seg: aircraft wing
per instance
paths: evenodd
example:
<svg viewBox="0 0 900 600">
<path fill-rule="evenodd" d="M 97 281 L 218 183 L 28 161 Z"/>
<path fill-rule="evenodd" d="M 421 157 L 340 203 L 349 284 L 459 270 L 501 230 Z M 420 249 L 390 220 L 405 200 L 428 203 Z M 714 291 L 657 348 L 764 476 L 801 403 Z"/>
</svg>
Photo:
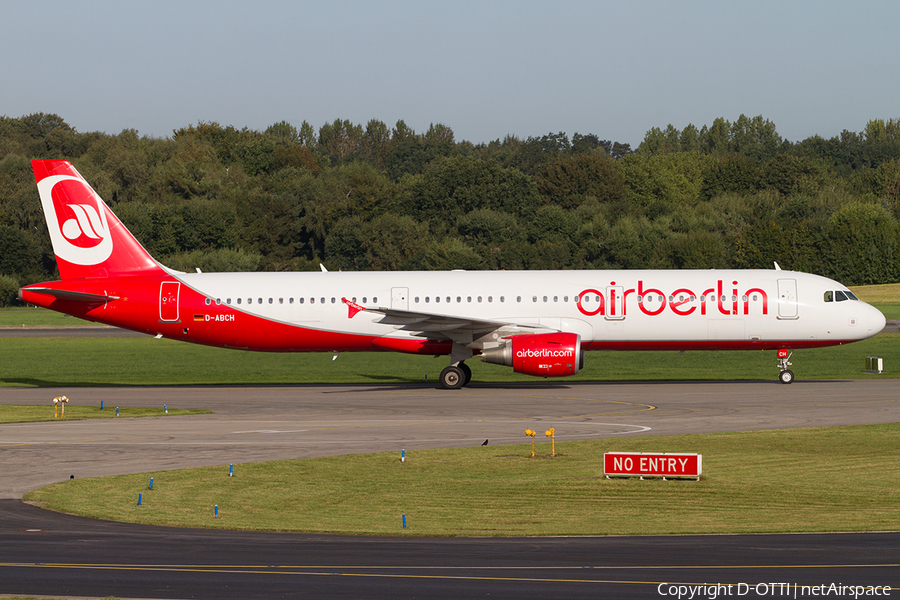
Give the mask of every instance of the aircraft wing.
<svg viewBox="0 0 900 600">
<path fill-rule="evenodd" d="M 425 334 L 442 334 L 446 337 L 455 341 L 468 338 L 470 340 L 490 332 L 501 331 L 504 336 L 536 332 L 541 330 L 547 331 L 548 327 L 544 325 L 475 318 L 381 307 L 377 308 L 366 308 L 342 297 L 343 302 L 348 305 L 350 319 L 360 312 L 368 312 L 382 315 L 378 323 L 392 325 L 397 329 Z"/>
</svg>

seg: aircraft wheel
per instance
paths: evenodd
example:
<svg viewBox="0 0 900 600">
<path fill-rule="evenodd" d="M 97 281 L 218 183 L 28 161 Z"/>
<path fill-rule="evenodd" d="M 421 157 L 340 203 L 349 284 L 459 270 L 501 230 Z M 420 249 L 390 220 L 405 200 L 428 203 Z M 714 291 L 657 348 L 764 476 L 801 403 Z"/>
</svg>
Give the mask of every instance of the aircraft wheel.
<svg viewBox="0 0 900 600">
<path fill-rule="evenodd" d="M 788 384 L 792 383 L 794 379 L 794 375 L 792 371 L 788 370 L 782 370 L 779 375 L 779 380 L 784 384 Z"/>
<path fill-rule="evenodd" d="M 463 371 L 461 368 L 454 366 L 448 366 L 440 373 L 440 384 L 445 389 L 459 389 L 465 384 L 465 376 Z"/>
<path fill-rule="evenodd" d="M 458 363 L 458 368 L 463 372 L 464 380 L 462 385 L 464 386 L 468 385 L 471 380 L 472 376 L 472 372 L 470 367 L 463 362 Z"/>
</svg>

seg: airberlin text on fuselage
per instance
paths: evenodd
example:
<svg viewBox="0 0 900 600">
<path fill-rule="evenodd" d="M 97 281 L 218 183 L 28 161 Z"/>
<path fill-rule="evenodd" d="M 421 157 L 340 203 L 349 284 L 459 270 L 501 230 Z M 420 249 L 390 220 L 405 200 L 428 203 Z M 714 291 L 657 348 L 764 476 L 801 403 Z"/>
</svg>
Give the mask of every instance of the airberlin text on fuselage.
<svg viewBox="0 0 900 600">
<path fill-rule="evenodd" d="M 684 287 L 666 292 L 658 288 L 646 286 L 643 280 L 638 280 L 636 288 L 624 289 L 613 281 L 607 287 L 605 293 L 595 289 L 585 289 L 579 295 L 577 303 L 578 311 L 587 316 L 625 317 L 628 296 L 636 294 L 637 305 L 640 311 L 649 316 L 658 316 L 667 309 L 679 316 L 688 316 L 698 310 L 701 315 L 716 311 L 723 315 L 750 315 L 751 305 L 763 315 L 768 315 L 768 294 L 759 287 L 740 290 L 739 281 L 734 281 L 726 288 L 725 282 L 717 280 L 713 286 L 702 290 L 698 294 L 693 290 Z M 716 308 L 707 308 L 712 304 Z"/>
</svg>

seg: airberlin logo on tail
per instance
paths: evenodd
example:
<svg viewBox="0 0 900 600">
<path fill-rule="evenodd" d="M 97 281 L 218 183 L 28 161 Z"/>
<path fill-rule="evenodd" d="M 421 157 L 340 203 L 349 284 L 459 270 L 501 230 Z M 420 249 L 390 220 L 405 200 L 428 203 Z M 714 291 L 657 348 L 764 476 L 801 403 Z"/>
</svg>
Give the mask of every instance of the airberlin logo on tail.
<svg viewBox="0 0 900 600">
<path fill-rule="evenodd" d="M 70 175 L 58 175 L 45 178 L 38 183 L 38 187 L 48 225 L 55 254 L 60 258 L 74 264 L 83 265 L 93 265 L 103 263 L 112 254 L 112 243 L 102 201 L 84 180 Z"/>
<path fill-rule="evenodd" d="M 66 207 L 74 213 L 75 217 L 64 222 L 61 227 L 61 231 L 66 238 L 75 245 L 81 247 L 92 247 L 98 245 L 103 239 L 106 233 L 100 221 L 100 216 L 95 207 L 89 204 L 71 204 Z"/>
</svg>

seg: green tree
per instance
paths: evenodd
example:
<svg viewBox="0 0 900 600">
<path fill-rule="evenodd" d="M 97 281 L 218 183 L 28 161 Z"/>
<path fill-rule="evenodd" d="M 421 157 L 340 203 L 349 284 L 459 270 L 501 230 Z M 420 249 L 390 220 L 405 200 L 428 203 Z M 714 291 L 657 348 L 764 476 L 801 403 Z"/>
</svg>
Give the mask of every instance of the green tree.
<svg viewBox="0 0 900 600">
<path fill-rule="evenodd" d="M 810 159 L 784 154 L 780 154 L 766 163 L 761 172 L 761 182 L 763 186 L 776 190 L 784 196 L 802 192 L 809 193 L 814 193 L 818 190 L 822 176 L 820 169 Z"/>
<path fill-rule="evenodd" d="M 708 162 L 703 172 L 703 179 L 701 189 L 701 197 L 707 200 L 722 194 L 733 193 L 740 193 L 745 194 L 754 192 L 759 186 L 761 174 L 759 167 L 747 157 L 735 154 L 726 154 L 715 160 Z"/>
<path fill-rule="evenodd" d="M 319 130 L 319 146 L 331 159 L 334 164 L 342 164 L 356 156 L 360 150 L 363 142 L 363 128 L 359 125 L 354 125 L 350 121 L 337 119 L 333 123 L 324 125 Z"/>
<path fill-rule="evenodd" d="M 405 207 L 407 213 L 417 217 L 446 225 L 455 224 L 460 216 L 478 209 L 491 209 L 518 215 L 531 214 L 540 203 L 540 196 L 534 182 L 516 169 L 504 169 L 493 163 L 472 157 L 456 156 L 437 159 L 427 167 L 422 177 L 413 182 Z"/>
<path fill-rule="evenodd" d="M 187 272 L 193 272 L 198 268 L 205 273 L 236 272 L 252 272 L 257 270 L 262 263 L 263 259 L 261 255 L 238 249 L 221 248 L 210 250 L 196 250 L 188 252 L 183 252 L 161 258 L 161 262 L 171 268 Z"/>
<path fill-rule="evenodd" d="M 17 303 L 17 296 L 20 285 L 18 278 L 0 274 L 0 306 L 9 306 Z"/>
<path fill-rule="evenodd" d="M 536 183 L 539 191 L 546 201 L 560 205 L 566 208 L 574 208 L 584 196 L 592 196 L 603 202 L 617 202 L 625 199 L 627 195 L 625 180 L 617 168 L 613 160 L 596 154 L 587 154 L 579 153 L 560 157 L 549 163 Z"/>
<path fill-rule="evenodd" d="M 624 178 L 631 202 L 654 213 L 670 211 L 676 207 L 696 203 L 700 198 L 705 158 L 696 153 L 674 153 L 658 155 L 634 153 L 615 163 Z"/>
<path fill-rule="evenodd" d="M 896 227 L 889 213 L 880 204 L 852 201 L 840 208 L 832 217 L 830 221 L 828 246 L 824 253 L 829 259 L 829 275 L 848 285 L 864 285 L 895 280 Z"/>
</svg>

